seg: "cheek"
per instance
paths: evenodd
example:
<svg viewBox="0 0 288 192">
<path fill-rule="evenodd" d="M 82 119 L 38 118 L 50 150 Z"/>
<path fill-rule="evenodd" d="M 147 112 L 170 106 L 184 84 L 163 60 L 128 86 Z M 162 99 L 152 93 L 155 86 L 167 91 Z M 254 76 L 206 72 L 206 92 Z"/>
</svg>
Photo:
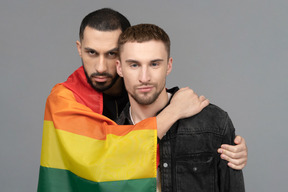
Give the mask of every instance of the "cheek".
<svg viewBox="0 0 288 192">
<path fill-rule="evenodd" d="M 115 74 L 113 73 L 117 73 L 116 63 L 116 59 L 114 60 L 108 61 L 108 68 L 109 72 Z"/>
<path fill-rule="evenodd" d="M 86 72 L 88 75 L 89 76 L 93 73 L 95 73 L 95 68 L 94 63 L 96 63 L 89 58 L 87 58 L 83 57 L 82 59 L 84 67 L 86 71 Z"/>
<path fill-rule="evenodd" d="M 82 57 L 83 63 L 86 68 L 90 68 L 89 67 L 91 68 L 93 65 L 93 63 L 98 62 L 96 60 L 89 57 Z"/>
<path fill-rule="evenodd" d="M 165 85 L 166 77 L 166 73 L 162 73 L 162 74 L 155 77 L 156 78 L 156 82 L 158 82 L 158 84 L 162 86 Z"/>
<path fill-rule="evenodd" d="M 124 82 L 126 86 L 126 87 L 127 90 L 131 90 L 134 85 L 137 84 L 138 81 L 137 80 L 135 77 L 135 73 L 133 76 L 133 74 L 125 73 L 124 71 L 123 76 L 127 78 L 124 78 Z"/>
</svg>

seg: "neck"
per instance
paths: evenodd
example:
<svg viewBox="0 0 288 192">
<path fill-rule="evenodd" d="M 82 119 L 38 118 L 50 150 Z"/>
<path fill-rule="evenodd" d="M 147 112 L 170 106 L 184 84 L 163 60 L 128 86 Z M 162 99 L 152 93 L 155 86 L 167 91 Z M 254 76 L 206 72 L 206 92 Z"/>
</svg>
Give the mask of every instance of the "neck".
<svg viewBox="0 0 288 192">
<path fill-rule="evenodd" d="M 149 105 L 142 105 L 137 103 L 134 99 L 129 96 L 129 99 L 131 107 L 131 115 L 135 124 L 147 118 L 156 116 L 157 112 L 158 112 L 163 108 L 165 107 L 168 102 L 168 96 L 165 87 L 159 96 L 156 100 L 156 101 Z"/>
</svg>

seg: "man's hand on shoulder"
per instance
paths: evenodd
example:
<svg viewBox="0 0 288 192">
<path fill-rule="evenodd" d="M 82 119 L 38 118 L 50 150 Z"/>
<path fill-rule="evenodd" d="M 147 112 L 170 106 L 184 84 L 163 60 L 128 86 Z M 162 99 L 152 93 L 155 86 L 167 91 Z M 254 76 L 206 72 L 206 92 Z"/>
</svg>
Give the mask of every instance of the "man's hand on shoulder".
<svg viewBox="0 0 288 192">
<path fill-rule="evenodd" d="M 175 122 L 180 119 L 189 117 L 194 115 L 198 113 L 205 107 L 209 104 L 209 100 L 202 96 L 199 97 L 193 90 L 187 87 L 186 88 L 182 88 L 176 92 L 172 98 L 170 103 L 161 113 L 157 115 L 157 135 L 160 140 Z"/>
<path fill-rule="evenodd" d="M 198 113 L 209 104 L 209 100 L 207 99 L 203 96 L 199 96 L 191 89 L 187 87 L 179 89 L 177 92 L 176 92 L 171 100 L 169 107 L 170 106 L 173 110 L 174 108 L 174 114 L 177 115 L 178 119 L 185 118 L 192 116 Z"/>
</svg>

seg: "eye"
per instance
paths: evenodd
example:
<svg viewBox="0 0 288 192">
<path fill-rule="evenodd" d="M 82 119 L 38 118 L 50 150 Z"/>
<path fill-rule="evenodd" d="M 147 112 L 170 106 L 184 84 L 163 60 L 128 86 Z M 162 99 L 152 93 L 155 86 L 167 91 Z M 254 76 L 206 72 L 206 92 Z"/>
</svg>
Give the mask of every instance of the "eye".
<svg viewBox="0 0 288 192">
<path fill-rule="evenodd" d="M 92 56 L 96 55 L 96 52 L 92 50 L 90 50 L 86 52 L 88 53 L 88 54 Z"/>
<path fill-rule="evenodd" d="M 157 68 L 159 65 L 159 63 L 157 62 L 152 62 L 151 65 L 153 68 Z"/>
<path fill-rule="evenodd" d="M 129 65 L 131 66 L 129 67 L 134 68 L 136 68 L 140 65 L 136 63 L 133 63 Z"/>
<path fill-rule="evenodd" d="M 118 52 L 110 52 L 107 54 L 108 58 L 109 58 L 113 59 L 118 57 Z"/>
</svg>

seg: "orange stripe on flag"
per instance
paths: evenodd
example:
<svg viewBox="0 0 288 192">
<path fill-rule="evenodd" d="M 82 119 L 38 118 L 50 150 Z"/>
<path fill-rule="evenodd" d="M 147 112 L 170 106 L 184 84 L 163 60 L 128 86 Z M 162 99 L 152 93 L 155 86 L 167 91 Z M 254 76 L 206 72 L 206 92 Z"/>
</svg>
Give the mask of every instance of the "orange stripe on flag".
<svg viewBox="0 0 288 192">
<path fill-rule="evenodd" d="M 145 120 L 135 125 L 118 125 L 110 119 L 102 115 L 98 114 L 94 112 L 89 108 L 81 104 L 76 101 L 72 92 L 63 86 L 64 85 L 59 84 L 54 87 L 51 92 L 47 100 L 45 113 L 44 120 L 53 122 L 55 128 L 69 132 L 85 136 L 100 140 L 106 139 L 107 134 L 111 134 L 119 136 L 125 135 L 132 131 L 139 130 L 150 130 L 157 129 L 156 118 L 154 117 Z"/>
</svg>

